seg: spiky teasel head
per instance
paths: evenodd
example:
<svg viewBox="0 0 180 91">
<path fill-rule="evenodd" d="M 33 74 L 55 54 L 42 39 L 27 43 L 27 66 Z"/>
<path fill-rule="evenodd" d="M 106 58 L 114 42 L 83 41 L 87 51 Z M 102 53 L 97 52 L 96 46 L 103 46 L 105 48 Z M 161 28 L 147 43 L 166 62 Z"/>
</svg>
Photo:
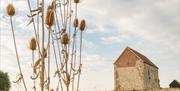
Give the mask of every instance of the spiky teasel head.
<svg viewBox="0 0 180 91">
<path fill-rule="evenodd" d="M 8 4 L 6 8 L 6 11 L 9 16 L 14 16 L 15 14 L 15 9 L 13 5 L 12 4 Z"/>
<path fill-rule="evenodd" d="M 75 28 L 79 26 L 78 25 L 79 23 L 77 18 L 75 18 L 73 24 L 73 25 Z"/>
<path fill-rule="evenodd" d="M 53 0 L 51 4 L 53 10 L 57 9 L 56 8 L 56 0 Z"/>
<path fill-rule="evenodd" d="M 36 50 L 36 40 L 37 39 L 33 38 L 30 40 L 29 47 L 32 51 Z"/>
<path fill-rule="evenodd" d="M 83 20 L 85 19 L 81 20 L 80 25 L 79 27 L 81 31 L 84 31 L 86 24 L 85 20 Z"/>
<path fill-rule="evenodd" d="M 62 34 L 61 39 L 61 43 L 65 45 L 68 44 L 69 40 L 68 34 L 66 32 Z"/>
<path fill-rule="evenodd" d="M 54 24 L 54 13 L 53 8 L 52 10 L 51 8 L 47 10 L 46 20 L 46 24 L 50 27 Z"/>
<path fill-rule="evenodd" d="M 76 4 L 80 2 L 79 0 L 74 0 L 74 4 L 75 2 Z"/>
</svg>

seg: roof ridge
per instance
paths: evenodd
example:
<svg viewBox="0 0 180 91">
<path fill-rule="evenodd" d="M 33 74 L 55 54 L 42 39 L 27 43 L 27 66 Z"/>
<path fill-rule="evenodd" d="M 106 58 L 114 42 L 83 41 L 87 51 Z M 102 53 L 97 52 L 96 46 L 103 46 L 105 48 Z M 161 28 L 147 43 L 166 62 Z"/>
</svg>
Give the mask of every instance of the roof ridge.
<svg viewBox="0 0 180 91">
<path fill-rule="evenodd" d="M 157 68 L 158 68 L 154 63 L 149 60 L 151 59 L 149 59 L 145 56 L 137 51 L 129 47 L 126 47 L 130 50 L 137 56 L 142 60 L 144 61 L 144 63 L 148 64 Z"/>
</svg>

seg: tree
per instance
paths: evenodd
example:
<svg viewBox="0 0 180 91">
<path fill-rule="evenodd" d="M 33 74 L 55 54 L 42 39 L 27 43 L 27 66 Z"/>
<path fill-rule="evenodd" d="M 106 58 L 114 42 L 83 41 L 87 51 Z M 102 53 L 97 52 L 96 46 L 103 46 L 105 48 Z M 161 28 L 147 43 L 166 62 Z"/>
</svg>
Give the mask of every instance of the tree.
<svg viewBox="0 0 180 91">
<path fill-rule="evenodd" d="M 5 72 L 0 71 L 0 91 L 9 91 L 10 86 L 10 82 L 9 78 L 8 73 L 3 73 Z"/>
</svg>

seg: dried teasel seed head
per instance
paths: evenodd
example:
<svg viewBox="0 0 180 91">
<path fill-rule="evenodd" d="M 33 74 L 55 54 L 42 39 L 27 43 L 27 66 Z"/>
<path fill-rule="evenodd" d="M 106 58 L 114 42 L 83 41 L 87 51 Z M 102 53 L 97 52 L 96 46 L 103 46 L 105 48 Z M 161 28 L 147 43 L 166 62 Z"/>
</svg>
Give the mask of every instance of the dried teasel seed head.
<svg viewBox="0 0 180 91">
<path fill-rule="evenodd" d="M 79 3 L 79 0 L 74 0 L 74 3 Z"/>
<path fill-rule="evenodd" d="M 48 26 L 52 26 L 54 23 L 54 11 L 52 9 L 48 9 L 47 12 L 46 19 L 46 23 Z"/>
<path fill-rule="evenodd" d="M 77 18 L 75 19 L 74 20 L 73 25 L 75 28 L 78 27 L 78 23 L 79 23 Z"/>
<path fill-rule="evenodd" d="M 30 40 L 29 47 L 30 49 L 34 51 L 35 49 L 36 51 L 36 40 L 37 39 L 33 38 Z"/>
<path fill-rule="evenodd" d="M 57 9 L 56 8 L 56 0 L 53 0 L 51 4 L 53 10 Z"/>
<path fill-rule="evenodd" d="M 62 34 L 61 39 L 61 43 L 65 45 L 68 44 L 69 40 L 68 34 L 66 32 Z"/>
<path fill-rule="evenodd" d="M 49 90 L 52 91 L 54 91 L 54 89 Z"/>
<path fill-rule="evenodd" d="M 47 9 L 48 10 L 53 9 L 52 5 L 49 5 Z"/>
<path fill-rule="evenodd" d="M 86 24 L 85 20 L 83 20 L 80 22 L 80 26 L 79 27 L 81 31 L 84 31 Z"/>
<path fill-rule="evenodd" d="M 9 16 L 14 16 L 15 12 L 15 9 L 13 5 L 12 4 L 8 4 L 6 8 L 6 11 Z"/>
</svg>

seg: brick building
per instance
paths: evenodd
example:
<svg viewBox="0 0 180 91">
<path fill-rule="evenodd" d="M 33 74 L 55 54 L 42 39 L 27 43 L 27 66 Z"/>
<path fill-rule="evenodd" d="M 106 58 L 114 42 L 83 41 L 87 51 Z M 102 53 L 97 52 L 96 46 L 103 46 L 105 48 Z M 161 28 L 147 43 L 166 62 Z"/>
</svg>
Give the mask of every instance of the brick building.
<svg viewBox="0 0 180 91">
<path fill-rule="evenodd" d="M 131 48 L 127 47 L 120 56 L 115 62 L 114 65 L 114 71 L 115 87 L 115 91 L 130 90 L 140 90 L 155 89 L 160 87 L 159 84 L 158 71 L 158 67 L 153 63 L 146 57 L 140 53 L 136 51 Z"/>
</svg>

